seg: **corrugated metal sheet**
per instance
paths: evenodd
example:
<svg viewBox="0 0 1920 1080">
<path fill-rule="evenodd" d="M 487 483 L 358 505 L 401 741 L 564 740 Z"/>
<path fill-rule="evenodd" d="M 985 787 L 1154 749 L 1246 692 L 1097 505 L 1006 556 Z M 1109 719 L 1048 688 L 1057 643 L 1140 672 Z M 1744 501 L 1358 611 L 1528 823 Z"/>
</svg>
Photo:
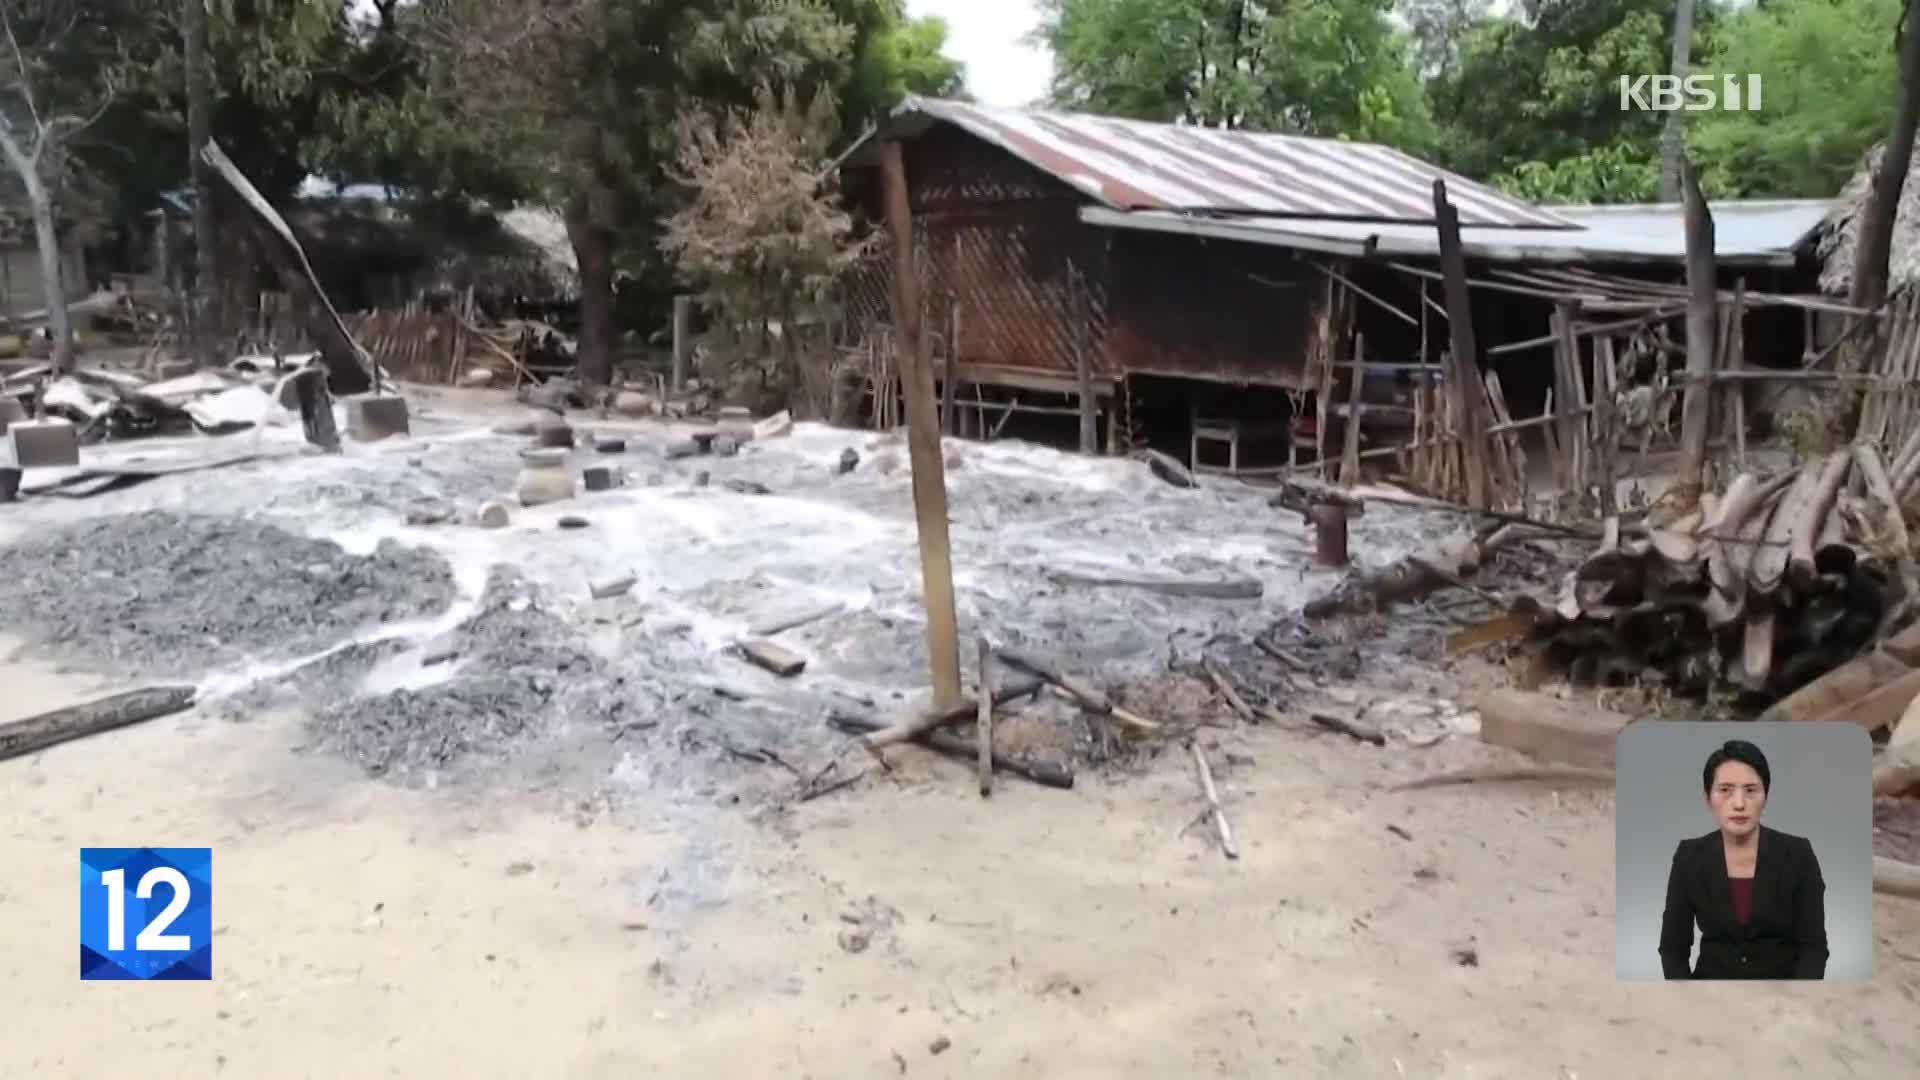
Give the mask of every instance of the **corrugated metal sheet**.
<svg viewBox="0 0 1920 1080">
<path fill-rule="evenodd" d="M 1577 229 L 1501 228 L 1462 225 L 1461 238 L 1466 256 L 1496 262 L 1541 263 L 1685 263 L 1684 229 L 1677 210 L 1654 207 L 1560 209 L 1562 215 L 1586 219 Z M 1159 211 L 1120 212 L 1089 206 L 1082 211 L 1083 220 L 1106 227 L 1166 232 L 1326 252 L 1357 257 L 1370 252 L 1385 257 L 1437 258 L 1438 236 L 1433 226 L 1263 217 L 1224 218 Z M 1824 215 L 1826 203 L 1811 201 L 1805 203 L 1715 204 L 1716 257 L 1723 265 L 1792 267 L 1797 251 Z"/>
<path fill-rule="evenodd" d="M 1833 207 L 1833 200 L 1823 199 L 1722 201 L 1710 204 L 1715 229 L 1716 251 L 1732 255 L 1793 254 L 1811 241 L 1812 235 Z M 1556 206 L 1548 208 L 1583 227 L 1588 234 L 1610 241 L 1628 241 L 1685 258 L 1684 215 L 1679 203 L 1603 206 Z"/>
<path fill-rule="evenodd" d="M 1570 224 L 1557 215 L 1382 146 L 1357 142 L 1150 123 L 1079 114 L 991 107 L 910 96 L 894 112 L 895 127 L 909 132 L 942 120 L 1000 147 L 1111 208 L 1126 210 L 1201 210 L 1217 213 L 1416 222 L 1432 221 L 1432 181 L 1443 177 L 1463 224 L 1555 228 Z"/>
</svg>

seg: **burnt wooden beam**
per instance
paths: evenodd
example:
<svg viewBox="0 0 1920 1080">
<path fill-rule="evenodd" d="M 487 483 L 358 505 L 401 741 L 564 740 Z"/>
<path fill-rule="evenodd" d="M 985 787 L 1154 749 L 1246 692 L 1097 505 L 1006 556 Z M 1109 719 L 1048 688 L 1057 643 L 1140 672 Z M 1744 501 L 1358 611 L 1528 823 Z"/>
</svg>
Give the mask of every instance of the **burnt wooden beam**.
<svg viewBox="0 0 1920 1080">
<path fill-rule="evenodd" d="M 1686 324 L 1687 379 L 1683 394 L 1678 485 L 1682 493 L 1697 502 L 1702 486 L 1710 421 L 1718 327 L 1718 291 L 1715 277 L 1714 224 L 1691 160 L 1683 155 L 1680 163 L 1686 248 L 1686 274 L 1689 290 Z"/>
<path fill-rule="evenodd" d="M 888 138 L 880 148 L 887 221 L 893 244 L 893 312 L 898 331 L 899 366 L 906 397 L 910 462 L 922 572 L 930 673 L 936 707 L 951 708 L 962 700 L 957 622 L 952 574 L 947 499 L 936 396 L 921 326 L 920 293 L 915 266 L 909 191 L 900 142 Z"/>
<path fill-rule="evenodd" d="M 1452 360 L 1449 382 L 1463 427 L 1468 502 L 1477 509 L 1490 507 L 1487 479 L 1486 454 L 1486 420 L 1478 366 L 1478 355 L 1471 321 L 1470 300 L 1457 212 L 1448 200 L 1444 180 L 1436 179 L 1432 184 L 1440 258 L 1452 349 Z"/>
</svg>

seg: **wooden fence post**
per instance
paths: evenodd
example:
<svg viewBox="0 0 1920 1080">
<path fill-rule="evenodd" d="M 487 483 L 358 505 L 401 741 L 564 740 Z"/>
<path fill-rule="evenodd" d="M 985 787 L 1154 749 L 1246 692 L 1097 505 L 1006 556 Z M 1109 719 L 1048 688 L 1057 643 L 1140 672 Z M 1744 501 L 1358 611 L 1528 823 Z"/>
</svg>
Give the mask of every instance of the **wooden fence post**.
<svg viewBox="0 0 1920 1080">
<path fill-rule="evenodd" d="M 909 195 L 900 143 L 890 138 L 882 145 L 882 170 L 886 191 L 886 214 L 894 248 L 892 295 L 909 424 L 908 439 L 922 573 L 930 671 L 936 709 L 956 707 L 961 697 L 960 665 L 938 405 L 922 330 Z"/>
</svg>

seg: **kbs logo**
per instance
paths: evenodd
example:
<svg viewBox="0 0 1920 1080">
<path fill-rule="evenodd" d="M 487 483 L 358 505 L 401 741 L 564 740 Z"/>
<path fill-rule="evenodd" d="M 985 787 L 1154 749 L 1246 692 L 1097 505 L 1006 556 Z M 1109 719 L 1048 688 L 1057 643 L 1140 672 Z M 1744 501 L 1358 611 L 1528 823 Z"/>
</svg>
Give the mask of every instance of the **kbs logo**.
<svg viewBox="0 0 1920 1080">
<path fill-rule="evenodd" d="M 211 848 L 81 848 L 81 979 L 86 980 L 211 980 Z"/>
<path fill-rule="evenodd" d="M 1620 110 L 1625 111 L 1744 111 L 1760 111 L 1764 89 L 1760 74 L 1737 75 L 1726 74 L 1721 76 L 1691 75 L 1684 78 L 1671 75 L 1619 76 Z"/>
</svg>

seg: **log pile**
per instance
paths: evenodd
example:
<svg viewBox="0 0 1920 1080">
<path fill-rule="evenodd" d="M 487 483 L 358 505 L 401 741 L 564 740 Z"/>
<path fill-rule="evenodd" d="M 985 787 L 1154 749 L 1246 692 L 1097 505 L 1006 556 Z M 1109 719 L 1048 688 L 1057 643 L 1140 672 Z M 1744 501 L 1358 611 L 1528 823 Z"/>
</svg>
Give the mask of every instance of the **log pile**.
<svg viewBox="0 0 1920 1080">
<path fill-rule="evenodd" d="M 1609 518 L 1598 549 L 1565 577 L 1556 602 L 1541 609 L 1519 650 L 1580 685 L 1653 682 L 1692 696 L 1731 686 L 1750 700 L 1775 701 L 1870 648 L 1908 614 L 1917 594 L 1908 528 L 1901 508 L 1920 493 L 1920 434 L 1915 434 L 1888 464 L 1870 444 L 1840 450 L 1771 476 L 1749 471 L 1682 514 L 1654 512 L 1631 533 Z"/>
</svg>

